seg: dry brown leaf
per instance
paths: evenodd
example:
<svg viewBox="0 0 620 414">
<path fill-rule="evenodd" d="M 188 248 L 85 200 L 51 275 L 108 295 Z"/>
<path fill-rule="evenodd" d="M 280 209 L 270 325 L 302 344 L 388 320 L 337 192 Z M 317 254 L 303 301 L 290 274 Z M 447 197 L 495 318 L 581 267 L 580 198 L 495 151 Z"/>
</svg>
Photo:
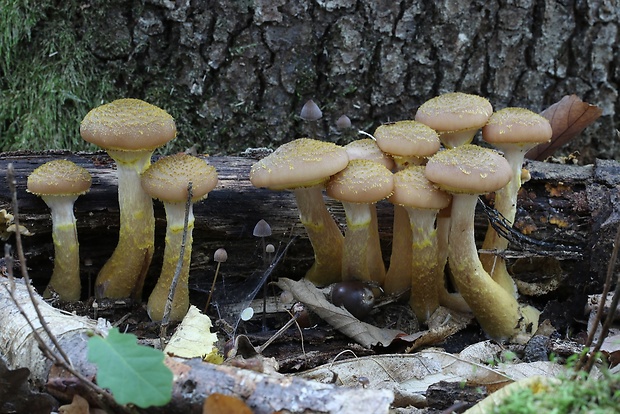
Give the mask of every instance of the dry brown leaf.
<svg viewBox="0 0 620 414">
<path fill-rule="evenodd" d="M 526 158 L 534 160 L 543 160 L 554 153 L 560 147 L 571 140 L 578 135 L 588 126 L 601 116 L 603 110 L 597 106 L 583 102 L 580 98 L 573 94 L 564 96 L 561 100 L 548 108 L 541 113 L 551 124 L 553 134 L 551 140 L 547 143 L 541 144 L 527 152 Z"/>
<path fill-rule="evenodd" d="M 203 410 L 203 414 L 251 414 L 252 410 L 240 399 L 234 396 L 226 395 L 217 393 L 213 393 L 204 401 Z"/>
<path fill-rule="evenodd" d="M 349 313 L 347 310 L 341 307 L 337 307 L 327 300 L 324 293 L 321 291 L 309 281 L 303 279 L 297 282 L 290 279 L 280 278 L 277 283 L 280 288 L 291 292 L 297 301 L 304 303 L 307 307 L 332 326 L 339 331 L 356 341 L 361 345 L 367 348 L 380 344 L 387 347 L 398 335 L 405 335 L 402 331 L 387 329 L 382 329 L 372 325 L 362 322 Z"/>
</svg>

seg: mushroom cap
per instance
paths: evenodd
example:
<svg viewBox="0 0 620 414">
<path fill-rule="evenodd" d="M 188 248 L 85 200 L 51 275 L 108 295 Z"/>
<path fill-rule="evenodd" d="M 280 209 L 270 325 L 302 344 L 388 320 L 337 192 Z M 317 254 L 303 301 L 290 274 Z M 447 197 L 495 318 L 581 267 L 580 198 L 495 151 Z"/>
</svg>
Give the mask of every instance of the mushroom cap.
<svg viewBox="0 0 620 414">
<path fill-rule="evenodd" d="M 274 190 L 280 190 L 314 186 L 325 182 L 332 175 L 344 169 L 348 162 L 348 156 L 345 149 L 332 143 L 306 138 L 300 138 L 284 144 L 269 155 L 255 163 L 251 168 L 250 175 L 250 180 L 255 187 L 264 187 Z"/>
<path fill-rule="evenodd" d="M 328 183 L 326 189 L 326 194 L 335 199 L 346 202 L 363 203 L 374 203 L 388 197 L 392 193 L 394 184 L 393 175 L 391 171 L 383 165 L 374 161 L 361 159 L 350 161 L 347 167 L 333 176 Z"/>
<path fill-rule="evenodd" d="M 379 126 L 375 131 L 374 135 L 378 145 L 382 151 L 393 155 L 402 156 L 408 156 L 427 157 L 432 155 L 438 151 L 441 143 L 437 132 L 430 127 L 420 122 L 409 120 L 404 120 Z"/>
<path fill-rule="evenodd" d="M 445 191 L 453 193 L 483 194 L 495 191 L 505 186 L 510 180 L 512 176 L 511 168 L 507 160 L 496 151 L 471 144 L 467 144 L 439 152 L 429 159 L 425 171 L 426 177 Z"/>
<path fill-rule="evenodd" d="M 322 118 L 322 112 L 316 103 L 311 99 L 304 104 L 301 110 L 300 115 L 301 118 L 306 121 L 315 121 Z"/>
<path fill-rule="evenodd" d="M 147 194 L 164 202 L 174 203 L 185 202 L 188 196 L 187 190 L 188 182 L 192 181 L 192 202 L 198 201 L 206 197 L 209 192 L 214 189 L 218 181 L 216 169 L 201 158 L 182 153 L 161 158 L 152 164 L 141 176 L 142 187 Z"/>
<path fill-rule="evenodd" d="M 509 107 L 500 110 L 492 114 L 487 123 L 482 129 L 482 137 L 487 142 L 499 146 L 506 144 L 519 144 L 525 146 L 530 146 L 549 141 L 552 136 L 552 129 L 550 123 L 546 118 L 527 109 L 515 107 Z"/>
<path fill-rule="evenodd" d="M 384 165 L 389 169 L 393 169 L 395 165 L 393 159 L 388 154 L 384 153 L 378 145 L 376 141 L 370 138 L 361 139 L 355 140 L 344 146 L 350 160 L 357 159 L 366 159 L 374 161 Z"/>
<path fill-rule="evenodd" d="M 425 166 L 412 166 L 399 171 L 394 174 L 394 189 L 393 194 L 389 197 L 389 201 L 394 204 L 423 209 L 433 209 L 440 210 L 450 205 L 451 195 L 441 190 L 425 177 Z"/>
<path fill-rule="evenodd" d="M 492 106 L 487 99 L 476 95 L 457 92 L 443 94 L 433 98 L 422 104 L 418 109 L 415 116 L 415 120 L 425 124 L 439 132 L 444 132 L 464 130 L 481 128 L 486 124 L 493 111 Z"/>
<path fill-rule="evenodd" d="M 91 174 L 85 169 L 68 160 L 53 160 L 39 166 L 29 175 L 27 182 L 27 188 L 28 192 L 41 196 L 50 195 L 79 195 L 84 194 L 91 188 Z"/>
<path fill-rule="evenodd" d="M 116 100 L 93 109 L 85 116 L 80 126 L 80 132 L 83 139 L 107 150 L 131 151 L 152 150 L 165 144 L 176 137 L 176 127 L 173 117 L 160 108 L 138 99 L 127 98 Z"/>
</svg>

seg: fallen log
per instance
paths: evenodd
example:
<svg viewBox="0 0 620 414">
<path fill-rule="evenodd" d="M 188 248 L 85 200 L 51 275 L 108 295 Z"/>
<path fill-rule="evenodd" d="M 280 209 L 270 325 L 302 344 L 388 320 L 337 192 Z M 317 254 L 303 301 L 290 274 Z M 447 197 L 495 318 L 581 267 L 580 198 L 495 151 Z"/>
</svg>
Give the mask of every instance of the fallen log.
<svg viewBox="0 0 620 414">
<path fill-rule="evenodd" d="M 206 363 L 199 359 L 185 360 L 180 358 L 166 357 L 166 364 L 174 373 L 172 400 L 164 407 L 152 407 L 138 412 L 159 413 L 175 412 L 192 413 L 202 413 L 203 400 L 215 393 L 233 395 L 243 400 L 257 414 L 266 414 L 283 410 L 293 413 L 313 412 L 362 414 L 367 413 L 387 413 L 394 396 L 391 391 L 385 390 L 342 387 L 276 374 L 264 374 L 231 366 Z M 40 334 L 42 329 L 24 283 L 18 278 L 13 286 L 7 277 L 0 277 L 0 353 L 6 357 L 9 369 L 26 368 L 30 370 L 31 381 L 42 387 L 46 387 L 51 394 L 68 401 L 85 386 L 64 369 L 53 365 L 45 357 L 34 338 L 32 330 L 18 310 L 9 292 L 13 290 L 13 296 Z M 94 330 L 105 334 L 110 326 L 102 320 L 96 321 L 59 311 L 49 305 L 37 294 L 35 299 L 48 325 L 71 360 L 74 368 L 84 376 L 92 380 L 96 378 L 96 367 L 87 360 L 87 338 Z M 46 340 L 47 346 L 54 349 L 50 341 Z"/>
<path fill-rule="evenodd" d="M 575 294 L 596 293 L 601 287 L 619 218 L 620 163 L 610 160 L 596 160 L 595 164 L 585 166 L 531 162 L 527 165 L 532 178 L 524 184 L 514 227 L 541 243 L 532 244 L 522 237 L 516 238 L 523 245 L 511 244 L 510 263 L 523 259 L 519 266 L 513 267 L 516 279 L 531 281 L 546 277 L 544 269 L 535 262 L 536 257 L 550 256 L 562 274 L 562 283 L 567 287 L 559 301 Z M 262 218 L 272 226 L 273 235 L 265 241 L 279 247 L 295 235 L 299 235 L 272 276 L 301 277 L 312 263 L 312 250 L 298 219 L 294 198 L 290 192 L 276 192 L 254 188 L 248 178 L 250 168 L 256 159 L 240 157 L 205 157 L 218 171 L 220 182 L 208 198 L 193 207 L 196 218 L 190 284 L 194 295 L 208 291 L 215 269 L 212 256 L 216 248 L 224 247 L 228 252 L 228 261 L 220 268 L 224 278 L 237 276 L 248 277 L 263 265 L 258 239 L 252 236 L 253 227 Z M 16 173 L 21 223 L 36 235 L 24 239 L 29 268 L 35 285 L 44 287 L 50 275 L 53 256 L 49 210 L 39 198 L 25 191 L 26 177 L 36 166 L 53 159 L 68 159 L 87 169 L 94 177 L 91 191 L 78 199 L 75 205 L 82 262 L 84 297 L 92 295 L 91 282 L 116 245 L 118 229 L 118 207 L 114 164 L 105 153 L 77 153 L 54 151 L 42 153 L 21 152 L 0 154 L 0 176 L 5 177 L 8 163 L 13 163 Z M 162 206 L 156 202 L 156 251 L 145 292 L 157 277 L 163 249 L 165 218 Z M 379 225 L 385 259 L 389 258 L 392 229 L 392 205 L 382 201 L 378 206 Z M 339 203 L 326 197 L 327 206 L 344 229 L 344 213 Z M 10 195 L 6 185 L 0 185 L 0 208 L 10 209 Z M 476 230 L 482 234 L 486 228 L 487 218 L 479 213 Z M 535 263 L 527 266 L 527 260 Z"/>
</svg>

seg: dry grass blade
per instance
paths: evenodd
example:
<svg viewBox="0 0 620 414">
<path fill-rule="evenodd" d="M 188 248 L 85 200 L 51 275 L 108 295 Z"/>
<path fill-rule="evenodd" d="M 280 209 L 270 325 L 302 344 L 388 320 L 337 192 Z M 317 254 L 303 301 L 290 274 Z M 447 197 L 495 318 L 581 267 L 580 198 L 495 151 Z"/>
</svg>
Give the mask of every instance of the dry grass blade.
<svg viewBox="0 0 620 414">
<path fill-rule="evenodd" d="M 561 100 L 548 108 L 541 113 L 551 123 L 553 134 L 551 140 L 547 143 L 541 144 L 527 152 L 526 158 L 541 161 L 550 156 L 559 148 L 581 133 L 584 129 L 600 117 L 602 113 L 602 109 L 597 106 L 583 102 L 580 98 L 573 94 L 564 96 Z"/>
</svg>

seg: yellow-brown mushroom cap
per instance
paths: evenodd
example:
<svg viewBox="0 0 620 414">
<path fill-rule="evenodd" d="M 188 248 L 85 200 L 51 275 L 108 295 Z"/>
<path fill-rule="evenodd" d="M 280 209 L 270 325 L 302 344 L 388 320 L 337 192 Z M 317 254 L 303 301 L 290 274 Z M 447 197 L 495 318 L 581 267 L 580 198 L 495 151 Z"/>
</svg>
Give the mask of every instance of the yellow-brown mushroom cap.
<svg viewBox="0 0 620 414">
<path fill-rule="evenodd" d="M 443 94 L 433 98 L 422 104 L 418 109 L 415 116 L 416 121 L 424 123 L 439 132 L 444 132 L 464 130 L 481 128 L 486 124 L 493 111 L 492 105 L 487 99 L 476 95 L 457 92 Z"/>
<path fill-rule="evenodd" d="M 80 195 L 85 193 L 91 188 L 91 174 L 85 169 L 68 160 L 52 160 L 36 168 L 29 176 L 27 182 L 27 188 L 28 192 L 41 196 L 50 195 Z"/>
<path fill-rule="evenodd" d="M 450 205 L 451 195 L 441 190 L 425 177 L 425 166 L 411 166 L 395 173 L 394 176 L 394 189 L 393 194 L 389 197 L 389 201 L 394 204 L 424 209 L 435 209 L 440 210 Z"/>
<path fill-rule="evenodd" d="M 347 153 L 345 149 L 332 143 L 306 138 L 301 138 L 282 145 L 272 153 L 253 165 L 250 172 L 250 180 L 255 187 L 263 187 L 276 190 L 292 189 L 302 187 L 310 187 L 324 182 L 332 175 L 344 169 L 349 161 Z"/>
<path fill-rule="evenodd" d="M 152 150 L 165 144 L 176 137 L 176 127 L 173 117 L 160 108 L 138 99 L 127 98 L 117 100 L 93 109 L 84 118 L 80 126 L 80 132 L 84 140 L 107 150 L 130 151 Z"/>
<path fill-rule="evenodd" d="M 186 201 L 188 196 L 187 190 L 188 182 L 192 181 L 192 201 L 196 202 L 206 197 L 210 191 L 214 189 L 218 181 L 216 169 L 200 158 L 186 154 L 176 154 L 171 156 L 163 157 L 151 165 L 142 175 L 141 180 L 144 191 L 152 197 L 164 202 L 177 203 Z"/>
<path fill-rule="evenodd" d="M 492 115 L 482 130 L 482 136 L 485 141 L 495 145 L 512 144 L 534 145 L 549 141 L 552 135 L 552 129 L 548 119 L 525 108 L 510 107 L 499 110 Z"/>
<path fill-rule="evenodd" d="M 333 176 L 327 185 L 326 190 L 327 195 L 340 201 L 358 203 L 374 203 L 387 197 L 392 193 L 394 184 L 392 172 L 383 165 L 370 160 L 358 159 L 350 161 L 346 168 Z"/>
<path fill-rule="evenodd" d="M 405 120 L 379 126 L 375 131 L 374 135 L 381 150 L 389 154 L 400 156 L 408 156 L 427 157 L 432 155 L 438 151 L 441 143 L 438 135 L 436 131 L 423 123 L 411 120 Z"/>
<path fill-rule="evenodd" d="M 375 140 L 368 138 L 355 140 L 344 146 L 350 160 L 359 159 L 365 159 L 374 161 L 382 164 L 389 169 L 394 168 L 395 164 L 391 156 L 382 151 Z"/>
<path fill-rule="evenodd" d="M 445 191 L 453 193 L 483 194 L 495 191 L 505 186 L 510 180 L 512 176 L 511 168 L 507 160 L 496 151 L 470 144 L 460 146 L 439 152 L 430 158 L 425 168 L 426 177 Z"/>
</svg>

